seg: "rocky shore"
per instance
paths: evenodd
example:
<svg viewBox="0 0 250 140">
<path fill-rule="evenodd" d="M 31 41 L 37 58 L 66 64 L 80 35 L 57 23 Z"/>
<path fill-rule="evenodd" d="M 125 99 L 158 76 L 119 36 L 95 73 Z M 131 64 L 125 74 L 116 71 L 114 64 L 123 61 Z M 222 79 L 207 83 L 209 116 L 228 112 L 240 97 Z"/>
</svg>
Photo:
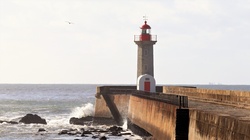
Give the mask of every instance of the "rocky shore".
<svg viewBox="0 0 250 140">
<path fill-rule="evenodd" d="M 81 139 L 85 137 L 88 137 L 94 139 L 105 140 L 109 138 L 110 137 L 114 136 L 118 137 L 127 136 L 133 137 L 134 135 L 121 127 L 114 124 L 116 124 L 114 120 L 110 118 L 111 119 L 105 118 L 101 118 L 97 117 L 87 116 L 88 117 L 78 118 L 70 118 L 69 123 L 70 124 L 83 126 L 83 127 L 79 129 L 71 128 L 66 129 L 58 130 L 58 134 L 59 136 L 63 135 L 67 136 L 76 136 L 75 140 Z M 0 120 L 0 123 L 4 123 L 13 124 L 13 125 L 21 123 L 28 124 L 41 124 L 45 125 L 47 124 L 46 120 L 35 114 L 28 114 L 21 118 L 19 122 L 12 121 L 8 121 Z M 50 132 L 48 131 L 44 128 L 40 128 L 37 130 L 37 134 L 42 135 L 43 135 Z M 98 126 L 96 125 L 103 125 L 103 127 L 95 127 L 93 126 Z M 129 140 L 128 138 L 124 138 L 124 140 Z"/>
</svg>

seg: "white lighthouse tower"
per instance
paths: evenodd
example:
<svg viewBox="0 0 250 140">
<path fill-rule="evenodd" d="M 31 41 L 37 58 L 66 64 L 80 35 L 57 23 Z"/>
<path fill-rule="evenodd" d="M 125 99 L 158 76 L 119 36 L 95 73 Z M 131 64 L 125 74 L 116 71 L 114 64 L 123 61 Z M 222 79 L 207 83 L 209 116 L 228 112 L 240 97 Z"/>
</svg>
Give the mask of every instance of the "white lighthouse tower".
<svg viewBox="0 0 250 140">
<path fill-rule="evenodd" d="M 145 19 L 144 25 L 141 26 L 141 34 L 139 35 L 135 35 L 134 37 L 134 41 L 138 46 L 137 65 L 137 90 L 141 90 L 151 92 L 155 92 L 155 86 L 154 71 L 153 46 L 157 41 L 157 36 L 155 35 L 151 35 L 151 27 L 148 25 L 146 20 Z"/>
</svg>

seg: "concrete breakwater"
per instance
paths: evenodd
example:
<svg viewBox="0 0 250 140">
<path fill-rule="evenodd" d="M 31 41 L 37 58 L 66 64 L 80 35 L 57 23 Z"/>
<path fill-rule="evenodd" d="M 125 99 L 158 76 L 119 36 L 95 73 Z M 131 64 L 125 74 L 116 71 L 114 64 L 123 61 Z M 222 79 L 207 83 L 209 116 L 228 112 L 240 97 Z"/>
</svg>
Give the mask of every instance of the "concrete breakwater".
<svg viewBox="0 0 250 140">
<path fill-rule="evenodd" d="M 146 131 L 152 136 L 152 139 L 161 140 L 187 139 L 208 140 L 212 139 L 217 140 L 231 139 L 234 140 L 239 139 L 246 140 L 250 139 L 250 110 L 248 109 L 250 92 L 230 91 L 218 90 L 213 90 L 170 86 L 157 87 L 156 93 L 137 91 L 135 86 L 106 86 L 102 87 L 97 87 L 95 113 L 95 117 L 114 118 L 119 125 L 123 125 L 123 120 L 128 119 L 132 124 L 137 126 L 137 127 Z"/>
</svg>

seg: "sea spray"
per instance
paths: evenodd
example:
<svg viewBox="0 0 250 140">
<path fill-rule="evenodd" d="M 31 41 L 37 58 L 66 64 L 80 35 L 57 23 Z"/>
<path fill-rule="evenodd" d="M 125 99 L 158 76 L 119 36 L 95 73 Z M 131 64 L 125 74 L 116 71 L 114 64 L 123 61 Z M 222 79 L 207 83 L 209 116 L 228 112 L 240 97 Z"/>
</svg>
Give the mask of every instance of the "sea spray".
<svg viewBox="0 0 250 140">
<path fill-rule="evenodd" d="M 128 129 L 127 126 L 128 128 L 127 123 L 127 119 L 124 119 L 123 122 L 124 124 L 122 126 L 123 130 L 127 130 Z"/>
<path fill-rule="evenodd" d="M 89 103 L 88 103 L 86 104 L 85 104 L 81 107 L 77 107 L 73 109 L 70 115 L 70 117 L 75 117 L 80 118 L 88 116 L 93 116 L 94 112 L 94 108 L 93 104 Z"/>
</svg>

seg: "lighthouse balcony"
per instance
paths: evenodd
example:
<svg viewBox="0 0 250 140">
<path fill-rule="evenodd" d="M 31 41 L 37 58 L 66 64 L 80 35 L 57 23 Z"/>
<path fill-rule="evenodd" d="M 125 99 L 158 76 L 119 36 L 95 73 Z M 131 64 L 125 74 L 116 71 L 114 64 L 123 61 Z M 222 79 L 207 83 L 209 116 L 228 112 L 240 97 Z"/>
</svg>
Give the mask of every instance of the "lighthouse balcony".
<svg viewBox="0 0 250 140">
<path fill-rule="evenodd" d="M 157 41 L 157 35 L 134 35 L 134 41 Z"/>
</svg>

